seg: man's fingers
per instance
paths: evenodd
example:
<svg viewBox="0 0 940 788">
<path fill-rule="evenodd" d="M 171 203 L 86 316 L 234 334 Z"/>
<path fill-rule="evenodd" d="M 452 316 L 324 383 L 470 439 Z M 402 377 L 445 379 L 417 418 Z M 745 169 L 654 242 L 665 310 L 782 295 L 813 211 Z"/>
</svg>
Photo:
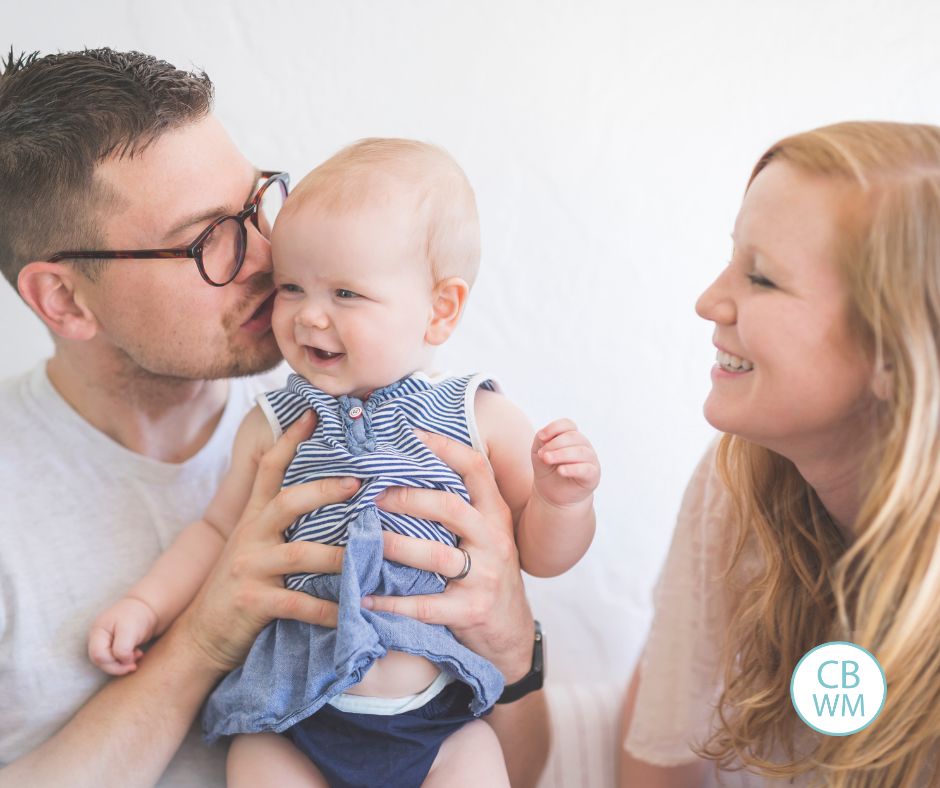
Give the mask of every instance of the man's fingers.
<svg viewBox="0 0 940 788">
<path fill-rule="evenodd" d="M 466 445 L 438 434 L 416 430 L 416 434 L 434 454 L 461 476 L 475 508 L 481 513 L 486 514 L 505 510 L 506 506 L 499 492 L 490 465 L 481 453 Z"/>
<path fill-rule="evenodd" d="M 273 498 L 262 510 L 258 518 L 267 532 L 279 534 L 288 528 L 300 515 L 320 508 L 326 505 L 340 502 L 352 496 L 360 485 L 359 480 L 349 477 L 335 477 L 291 486 L 278 491 Z"/>
<path fill-rule="evenodd" d="M 404 615 L 426 623 L 435 624 L 441 624 L 452 623 L 460 610 L 459 603 L 454 603 L 452 599 L 442 594 L 418 595 L 405 597 L 385 596 L 368 596 L 363 598 L 363 607 L 376 611 L 388 612 Z"/>
<path fill-rule="evenodd" d="M 309 409 L 286 430 L 269 450 L 265 452 L 260 461 L 248 505 L 261 506 L 273 498 L 281 488 L 285 471 L 295 454 L 300 443 L 311 435 L 315 422 L 313 411 Z"/>
<path fill-rule="evenodd" d="M 306 623 L 335 628 L 337 623 L 338 607 L 336 603 L 314 597 L 304 592 L 284 589 L 269 589 L 265 599 L 265 612 L 269 618 L 290 619 Z"/>
<path fill-rule="evenodd" d="M 376 502 L 377 506 L 384 511 L 408 515 L 441 523 L 448 529 L 463 538 L 469 536 L 473 530 L 473 525 L 479 521 L 479 514 L 475 509 L 456 494 L 440 490 L 407 487 L 388 488 Z"/>
<path fill-rule="evenodd" d="M 314 573 L 337 574 L 341 571 L 344 551 L 341 547 L 299 540 L 276 545 L 263 551 L 252 561 L 257 563 L 253 568 L 257 573 L 266 576 L 284 575 L 298 573 Z M 236 568 L 236 572 L 241 570 Z"/>
<path fill-rule="evenodd" d="M 416 568 L 450 577 L 456 576 L 463 570 L 465 562 L 464 554 L 458 549 L 433 540 L 411 537 L 385 531 L 383 535 L 385 543 L 384 548 L 384 558 Z"/>
</svg>

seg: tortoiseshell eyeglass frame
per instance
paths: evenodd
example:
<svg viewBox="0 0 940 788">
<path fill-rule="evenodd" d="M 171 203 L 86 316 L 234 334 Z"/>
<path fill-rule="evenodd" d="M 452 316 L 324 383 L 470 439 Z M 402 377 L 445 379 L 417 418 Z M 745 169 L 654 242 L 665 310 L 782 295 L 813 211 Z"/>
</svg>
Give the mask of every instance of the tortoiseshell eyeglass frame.
<svg viewBox="0 0 940 788">
<path fill-rule="evenodd" d="M 194 259 L 200 274 L 205 282 L 215 287 L 219 287 L 229 284 L 238 274 L 244 261 L 247 239 L 246 220 L 250 219 L 257 230 L 261 232 L 258 222 L 258 206 L 266 190 L 276 183 L 282 189 L 285 197 L 288 193 L 290 178 L 288 172 L 274 171 L 260 171 L 259 176 L 266 179 L 244 210 L 234 215 L 221 216 L 208 225 L 191 244 L 185 247 L 171 248 L 127 250 L 69 250 L 57 252 L 48 258 L 48 262 L 58 262 L 64 260 L 97 259 L 179 259 L 190 258 Z M 205 269 L 202 260 L 203 246 L 215 228 L 223 222 L 233 219 L 239 223 L 241 240 L 238 250 L 238 258 L 231 274 L 225 281 L 218 282 L 211 279 Z"/>
</svg>

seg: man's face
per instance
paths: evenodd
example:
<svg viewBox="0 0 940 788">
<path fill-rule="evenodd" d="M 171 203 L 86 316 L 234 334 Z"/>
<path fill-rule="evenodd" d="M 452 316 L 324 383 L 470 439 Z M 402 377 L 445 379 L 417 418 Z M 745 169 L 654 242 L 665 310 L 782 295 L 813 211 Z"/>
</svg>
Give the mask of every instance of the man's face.
<svg viewBox="0 0 940 788">
<path fill-rule="evenodd" d="M 81 282 L 85 298 L 101 327 L 94 340 L 129 374 L 147 374 L 192 379 L 211 379 L 256 373 L 273 367 L 281 359 L 269 324 L 273 297 L 269 244 L 249 222 L 246 258 L 237 278 L 223 288 L 212 287 L 203 281 L 193 260 L 112 260 L 96 282 Z M 186 247 L 215 217 L 239 212 L 252 197 L 259 180 L 257 170 L 241 155 L 217 120 L 211 116 L 167 133 L 136 157 L 108 160 L 97 167 L 96 176 L 116 194 L 113 206 L 101 212 L 99 221 L 106 249 Z"/>
</svg>

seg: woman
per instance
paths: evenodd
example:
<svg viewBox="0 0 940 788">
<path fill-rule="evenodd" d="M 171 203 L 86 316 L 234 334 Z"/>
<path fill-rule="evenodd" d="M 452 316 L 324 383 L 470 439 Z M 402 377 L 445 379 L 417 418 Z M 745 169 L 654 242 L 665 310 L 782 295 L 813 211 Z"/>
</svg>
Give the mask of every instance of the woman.
<svg viewBox="0 0 940 788">
<path fill-rule="evenodd" d="M 704 411 L 709 422 L 725 434 L 692 478 L 656 597 L 656 614 L 643 658 L 629 686 L 624 709 L 623 785 L 701 786 L 714 779 L 715 767 L 743 772 L 721 775 L 726 784 L 761 785 L 770 778 L 840 786 L 910 786 L 931 781 L 940 729 L 940 160 L 940 128 L 892 123 L 845 123 L 790 137 L 773 146 L 755 166 L 734 231 L 733 259 L 697 302 L 698 315 L 713 322 L 718 361 Z M 852 736 L 819 736 L 800 721 L 789 700 L 790 675 L 803 653 L 828 640 L 850 640 L 876 654 L 889 681 L 888 700 L 876 722 Z"/>
</svg>

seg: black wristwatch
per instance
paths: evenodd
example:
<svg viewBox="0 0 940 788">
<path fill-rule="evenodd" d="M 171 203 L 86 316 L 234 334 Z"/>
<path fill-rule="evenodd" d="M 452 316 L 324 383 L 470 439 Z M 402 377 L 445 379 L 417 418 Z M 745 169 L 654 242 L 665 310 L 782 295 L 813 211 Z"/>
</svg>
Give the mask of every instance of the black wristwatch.
<svg viewBox="0 0 940 788">
<path fill-rule="evenodd" d="M 501 704 L 511 703 L 534 691 L 542 688 L 545 674 L 543 652 L 543 635 L 540 623 L 536 619 L 532 661 L 530 671 L 523 677 L 512 684 L 506 685 L 496 703 Z"/>
</svg>

